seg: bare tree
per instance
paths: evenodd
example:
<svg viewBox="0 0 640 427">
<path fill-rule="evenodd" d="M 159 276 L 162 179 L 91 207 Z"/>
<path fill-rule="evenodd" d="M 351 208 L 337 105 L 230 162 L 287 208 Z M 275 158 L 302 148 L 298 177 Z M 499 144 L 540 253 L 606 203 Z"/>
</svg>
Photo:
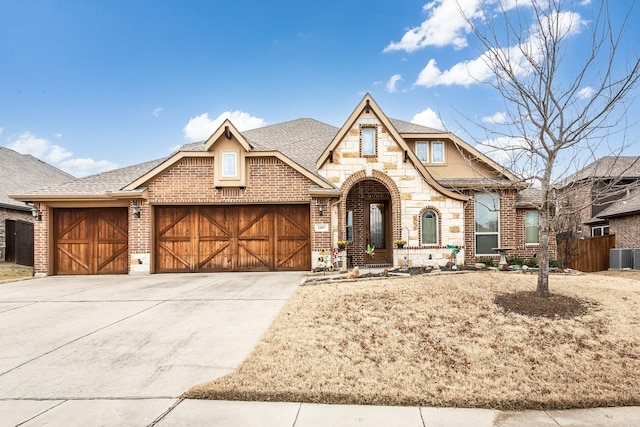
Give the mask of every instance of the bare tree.
<svg viewBox="0 0 640 427">
<path fill-rule="evenodd" d="M 592 20 L 586 21 L 573 11 L 576 4 L 560 0 L 534 0 L 526 7 L 512 9 L 514 1 L 500 1 L 498 8 L 485 11 L 484 18 L 493 17 L 481 25 L 467 20 L 483 51 L 482 57 L 492 77 L 489 82 L 504 98 L 507 119 L 504 125 L 483 128 L 491 132 L 487 144 L 488 148 L 510 153 L 509 168 L 524 180 L 534 183 L 540 190 L 539 272 L 537 290 L 538 297 L 549 297 L 549 252 L 550 234 L 558 224 L 558 211 L 555 207 L 554 181 L 583 166 L 603 153 L 619 155 L 624 146 L 621 141 L 613 151 L 609 145 L 611 135 L 624 139 L 626 113 L 640 78 L 640 59 L 637 53 L 624 51 L 623 44 L 633 3 L 621 22 L 615 23 L 608 9 L 608 1 L 603 1 Z M 577 33 L 590 34 L 590 46 L 578 49 L 571 43 Z M 495 3 L 487 2 L 488 7 L 495 7 Z"/>
</svg>

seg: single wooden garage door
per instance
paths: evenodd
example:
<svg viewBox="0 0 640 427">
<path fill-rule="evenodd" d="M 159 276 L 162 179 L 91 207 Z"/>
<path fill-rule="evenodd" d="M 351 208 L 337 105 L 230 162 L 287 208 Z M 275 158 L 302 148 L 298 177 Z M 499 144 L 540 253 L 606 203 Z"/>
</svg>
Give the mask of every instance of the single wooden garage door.
<svg viewBox="0 0 640 427">
<path fill-rule="evenodd" d="M 234 271 L 265 271 L 310 270 L 310 221 L 308 205 L 255 205 L 253 206 L 156 206 L 155 211 L 155 272 Z"/>
<path fill-rule="evenodd" d="M 128 223 L 127 208 L 87 208 L 85 209 L 55 209 L 53 213 L 54 223 L 54 274 L 123 274 L 128 273 Z"/>
</svg>

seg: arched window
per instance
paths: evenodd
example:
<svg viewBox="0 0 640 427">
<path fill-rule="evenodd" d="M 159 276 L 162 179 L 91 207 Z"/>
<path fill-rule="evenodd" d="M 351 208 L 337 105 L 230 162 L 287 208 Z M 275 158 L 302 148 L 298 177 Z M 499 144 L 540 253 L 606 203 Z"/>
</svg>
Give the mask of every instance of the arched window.
<svg viewBox="0 0 640 427">
<path fill-rule="evenodd" d="M 421 243 L 424 245 L 436 245 L 438 242 L 438 218 L 437 213 L 433 210 L 428 209 L 424 211 L 421 216 Z"/>
</svg>

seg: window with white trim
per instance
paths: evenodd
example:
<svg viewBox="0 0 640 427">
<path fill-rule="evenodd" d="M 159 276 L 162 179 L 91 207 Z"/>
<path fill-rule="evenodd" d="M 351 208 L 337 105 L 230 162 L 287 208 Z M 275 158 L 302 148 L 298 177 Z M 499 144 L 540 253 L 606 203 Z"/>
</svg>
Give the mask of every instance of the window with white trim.
<svg viewBox="0 0 640 427">
<path fill-rule="evenodd" d="M 421 216 L 421 245 L 437 245 L 438 241 L 438 218 L 437 214 L 434 210 L 428 209 L 423 212 Z"/>
<path fill-rule="evenodd" d="M 431 145 L 432 159 L 432 163 L 444 163 L 444 143 L 441 141 L 433 141 Z"/>
<path fill-rule="evenodd" d="M 485 193 L 485 194 L 475 194 L 475 246 L 477 255 L 493 255 L 497 253 L 492 249 L 499 247 L 499 196 L 494 194 Z"/>
<path fill-rule="evenodd" d="M 221 176 L 224 178 L 234 178 L 238 176 L 237 169 L 238 171 L 237 158 L 237 152 L 221 152 L 222 160 L 222 172 Z"/>
<path fill-rule="evenodd" d="M 525 244 L 539 244 L 539 212 L 534 210 L 530 210 L 525 212 Z"/>
<path fill-rule="evenodd" d="M 609 235 L 609 225 L 604 225 L 602 226 L 596 226 L 591 228 L 591 233 L 592 237 L 596 237 L 600 236 Z"/>
<path fill-rule="evenodd" d="M 429 160 L 429 143 L 424 141 L 419 141 L 415 143 L 415 151 L 418 158 L 422 163 L 427 163 Z"/>
</svg>

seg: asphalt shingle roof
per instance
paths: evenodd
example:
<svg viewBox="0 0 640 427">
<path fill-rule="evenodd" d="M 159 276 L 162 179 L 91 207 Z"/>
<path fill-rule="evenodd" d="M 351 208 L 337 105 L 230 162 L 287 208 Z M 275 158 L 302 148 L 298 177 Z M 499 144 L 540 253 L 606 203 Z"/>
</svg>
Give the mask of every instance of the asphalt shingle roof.
<svg viewBox="0 0 640 427">
<path fill-rule="evenodd" d="M 102 194 L 111 191 L 118 191 L 159 164 L 166 159 L 163 158 L 110 171 L 82 178 L 53 187 L 49 187 L 35 191 L 30 191 L 29 194 L 38 195 L 47 195 L 51 194 L 68 195 L 85 195 Z"/>
<path fill-rule="evenodd" d="M 74 180 L 73 176 L 30 155 L 24 155 L 5 147 L 0 147 L 0 205 L 6 207 L 15 207 L 21 210 L 25 210 L 30 209 L 22 202 L 17 201 L 7 196 L 18 194 L 29 193 L 46 185 L 53 185 Z"/>
<path fill-rule="evenodd" d="M 640 178 L 640 156 L 609 156 L 601 158 L 573 174 L 560 182 L 560 186 L 565 186 L 569 184 L 591 178 L 610 179 L 610 178 L 619 179 L 631 179 Z"/>
<path fill-rule="evenodd" d="M 630 193 L 630 195 L 613 203 L 597 215 L 597 218 L 604 218 L 604 219 L 612 217 L 623 216 L 640 213 L 640 190 L 637 190 Z"/>
<path fill-rule="evenodd" d="M 389 120 L 399 133 L 445 133 L 446 131 L 408 122 L 402 120 L 390 118 Z"/>
<path fill-rule="evenodd" d="M 320 156 L 336 135 L 340 128 L 309 118 L 303 118 L 267 126 L 242 132 L 243 137 L 248 141 L 254 151 L 278 151 L 312 173 L 317 174 L 316 162 Z M 40 194 L 81 195 L 102 194 L 109 191 L 118 191 L 159 164 L 166 159 L 160 159 L 83 178 L 57 186 L 28 193 L 36 195 Z M 442 133 L 443 131 L 395 119 L 390 119 L 397 131 L 401 133 Z M 204 141 L 183 145 L 179 151 L 204 151 L 205 147 Z"/>
</svg>

